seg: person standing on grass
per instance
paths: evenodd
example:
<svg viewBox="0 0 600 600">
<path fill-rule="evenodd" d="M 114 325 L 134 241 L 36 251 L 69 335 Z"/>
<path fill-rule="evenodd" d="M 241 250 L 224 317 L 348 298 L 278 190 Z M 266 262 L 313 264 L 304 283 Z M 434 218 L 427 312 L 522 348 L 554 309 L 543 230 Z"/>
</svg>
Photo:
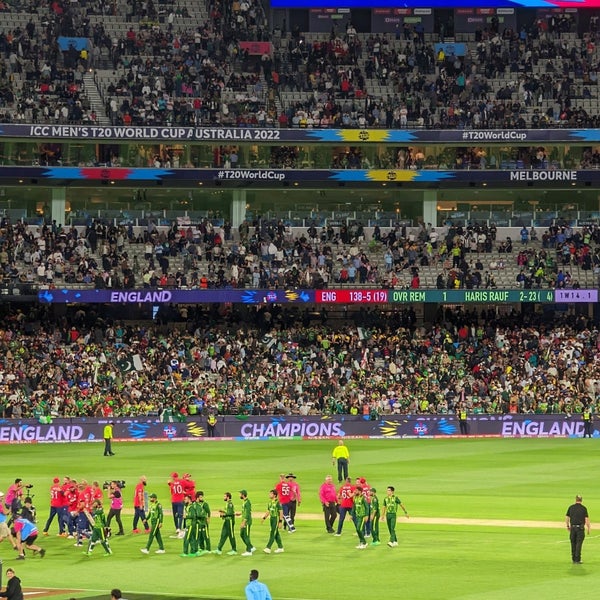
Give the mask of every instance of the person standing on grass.
<svg viewBox="0 0 600 600">
<path fill-rule="evenodd" d="M 363 493 L 363 488 L 359 485 L 355 487 L 354 494 L 354 501 L 353 512 L 356 531 L 359 539 L 359 544 L 355 547 L 358 549 L 363 549 L 367 548 L 365 537 L 365 525 L 368 519 L 368 508 L 366 499 Z"/>
<path fill-rule="evenodd" d="M 340 483 L 348 477 L 348 468 L 350 456 L 349 450 L 345 445 L 344 440 L 340 439 L 338 442 L 338 446 L 335 447 L 332 454 L 332 464 L 335 465 L 337 461 L 338 484 Z"/>
<path fill-rule="evenodd" d="M 0 597 L 8 598 L 6 600 L 24 600 L 24 596 L 22 591 L 20 579 L 16 576 L 14 571 L 11 567 L 6 570 L 6 573 L 8 580 L 6 588 L 4 592 L 0 592 Z"/>
<path fill-rule="evenodd" d="M 251 502 L 249 499 L 247 490 L 240 490 L 240 499 L 242 500 L 241 513 L 237 516 L 241 516 L 240 533 L 241 540 L 245 545 L 246 549 L 240 556 L 252 556 L 254 549 L 250 538 L 250 534 L 252 522 L 252 515 Z"/>
<path fill-rule="evenodd" d="M 267 510 L 262 518 L 263 522 L 269 517 L 270 533 L 267 545 L 264 549 L 265 553 L 270 554 L 273 543 L 277 543 L 278 548 L 275 551 L 275 553 L 280 553 L 284 551 L 280 531 L 283 521 L 283 511 L 282 506 L 278 498 L 278 492 L 275 488 L 269 491 L 269 501 L 267 505 Z"/>
<path fill-rule="evenodd" d="M 54 477 L 52 485 L 50 489 L 50 513 L 42 534 L 48 537 L 50 526 L 55 516 L 57 517 L 59 528 L 59 535 L 61 538 L 65 531 L 66 521 L 66 517 L 65 517 L 67 510 L 65 503 L 64 492 L 59 477 Z"/>
<path fill-rule="evenodd" d="M 259 573 L 256 569 L 250 570 L 249 582 L 246 586 L 245 590 L 246 600 L 272 600 L 270 592 L 267 586 L 261 582 L 258 581 Z"/>
<path fill-rule="evenodd" d="M 107 519 L 106 527 L 110 527 L 110 523 L 114 517 L 120 530 L 115 534 L 120 536 L 124 535 L 124 530 L 121 518 L 121 513 L 123 506 L 123 500 L 119 485 L 116 481 L 111 481 L 110 486 L 109 499 L 110 497 L 110 508 Z"/>
<path fill-rule="evenodd" d="M 183 511 L 184 487 L 181 480 L 180 480 L 177 472 L 173 472 L 170 479 L 168 481 L 171 496 L 172 512 L 177 535 L 182 538 L 186 534 L 183 530 Z"/>
<path fill-rule="evenodd" d="M 231 550 L 226 554 L 231 555 L 237 555 L 236 541 L 234 529 L 235 523 L 235 510 L 232 500 L 232 496 L 230 492 L 226 492 L 223 499 L 225 503 L 225 508 L 219 510 L 219 515 L 223 521 L 220 539 L 216 550 L 212 551 L 216 554 L 221 554 L 225 543 L 228 539 L 231 545 Z"/>
<path fill-rule="evenodd" d="M 401 500 L 395 495 L 395 488 L 392 486 L 387 486 L 387 494 L 382 503 L 383 508 L 381 516 L 381 520 L 385 518 L 390 536 L 388 544 L 389 547 L 394 547 L 398 546 L 397 537 L 395 531 L 397 517 L 398 507 L 401 507 L 406 517 L 409 518 L 407 511 Z"/>
<path fill-rule="evenodd" d="M 104 450 L 104 456 L 114 456 L 112 449 L 112 441 L 114 433 L 113 431 L 114 425 L 112 421 L 105 425 L 103 432 L 103 438 L 105 443 Z"/>
<path fill-rule="evenodd" d="M 196 500 L 195 500 L 197 515 L 197 555 L 200 556 L 211 553 L 211 545 L 209 528 L 211 512 L 209 505 L 204 499 L 204 492 L 199 490 L 196 494 Z"/>
<path fill-rule="evenodd" d="M 344 522 L 347 514 L 351 515 L 354 503 L 353 499 L 354 497 L 354 487 L 351 482 L 351 478 L 347 477 L 344 483 L 338 491 L 338 495 L 337 499 L 339 507 L 339 515 L 336 536 L 341 536 Z"/>
<path fill-rule="evenodd" d="M 149 533 L 149 525 L 145 514 L 146 506 L 146 490 L 147 480 L 146 476 L 141 476 L 139 481 L 134 490 L 134 508 L 133 531 L 135 534 L 140 533 L 138 526 L 138 522 L 141 521 L 146 533 Z"/>
<path fill-rule="evenodd" d="M 190 557 L 195 556 L 198 550 L 198 528 L 199 508 L 197 503 L 192 501 L 192 497 L 187 493 L 184 498 L 184 512 L 183 523 L 185 527 L 185 535 L 183 539 L 183 552 L 179 555 L 182 557 Z"/>
<path fill-rule="evenodd" d="M 320 487 L 319 492 L 319 498 L 321 502 L 323 510 L 326 529 L 327 533 L 333 534 L 334 530 L 333 526 L 337 517 L 337 492 L 331 475 L 327 475 L 324 482 Z"/>
<path fill-rule="evenodd" d="M 575 498 L 575 503 L 568 507 L 565 518 L 566 526 L 570 533 L 571 551 L 573 564 L 581 564 L 581 554 L 582 546 L 586 533 L 590 535 L 591 525 L 587 509 L 582 503 L 582 496 L 578 494 Z"/>
<path fill-rule="evenodd" d="M 274 486 L 278 496 L 278 500 L 282 508 L 282 512 L 284 516 L 289 518 L 290 511 L 291 495 L 291 487 L 289 482 L 286 478 L 285 474 L 280 474 L 280 478 L 279 482 Z"/>
<path fill-rule="evenodd" d="M 160 554 L 164 554 L 165 552 L 161 533 L 164 517 L 162 506 L 158 501 L 156 493 L 152 493 L 149 498 L 150 503 L 148 519 L 150 527 L 150 532 L 146 546 L 147 547 L 141 549 L 141 552 L 145 554 L 149 554 L 151 545 L 155 538 L 160 548 L 154 552 Z"/>
<path fill-rule="evenodd" d="M 301 494 L 300 487 L 296 480 L 296 476 L 292 473 L 286 474 L 286 480 L 288 481 L 291 491 L 291 498 L 289 510 L 289 517 L 292 524 L 295 529 L 295 519 L 297 508 L 301 503 Z"/>
<path fill-rule="evenodd" d="M 379 500 L 377 496 L 376 489 L 372 487 L 370 490 L 370 498 L 371 502 L 370 507 L 370 512 L 371 530 L 372 538 L 371 545 L 376 546 L 380 545 L 379 522 L 381 514 L 380 511 L 380 505 Z"/>
<path fill-rule="evenodd" d="M 91 513 L 85 510 L 85 514 L 90 524 L 92 532 L 89 541 L 87 551 L 84 553 L 89 556 L 91 555 L 94 547 L 97 543 L 100 543 L 104 549 L 106 555 L 111 555 L 112 551 L 108 543 L 106 536 L 107 520 L 102 507 L 102 503 L 98 500 L 95 500 L 93 506 Z"/>
</svg>

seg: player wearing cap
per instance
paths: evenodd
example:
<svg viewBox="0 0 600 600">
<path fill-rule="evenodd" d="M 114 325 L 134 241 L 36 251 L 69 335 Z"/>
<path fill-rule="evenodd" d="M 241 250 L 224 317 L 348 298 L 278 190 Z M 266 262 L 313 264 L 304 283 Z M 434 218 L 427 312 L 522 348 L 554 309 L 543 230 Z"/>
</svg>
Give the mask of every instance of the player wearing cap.
<svg viewBox="0 0 600 600">
<path fill-rule="evenodd" d="M 242 500 L 241 511 L 238 516 L 241 516 L 240 535 L 242 541 L 245 545 L 246 549 L 242 554 L 242 556 L 251 556 L 255 548 L 252 545 L 250 538 L 250 533 L 252 522 L 252 513 L 251 502 L 249 499 L 247 490 L 240 490 L 240 499 Z"/>
<path fill-rule="evenodd" d="M 225 503 L 225 508 L 219 510 L 219 515 L 223 521 L 220 540 L 218 544 L 217 549 L 213 551 L 216 554 L 221 554 L 225 542 L 229 539 L 232 549 L 226 554 L 233 555 L 237 554 L 235 534 L 234 532 L 235 518 L 235 510 L 232 501 L 231 493 L 226 492 L 223 499 Z"/>
<path fill-rule="evenodd" d="M 155 551 L 158 554 L 164 554 L 165 552 L 161 533 L 164 517 L 162 506 L 157 500 L 157 496 L 154 492 L 149 498 L 150 502 L 148 518 L 150 528 L 150 532 L 146 546 L 147 547 L 141 549 L 141 552 L 145 554 L 149 554 L 153 540 L 156 539 L 159 549 Z"/>
<path fill-rule="evenodd" d="M 54 477 L 52 486 L 50 488 L 50 513 L 43 530 L 43 535 L 48 536 L 49 528 L 55 516 L 57 517 L 59 528 L 59 536 L 65 536 L 66 516 L 67 508 L 65 504 L 65 500 L 63 488 L 58 477 Z"/>
<path fill-rule="evenodd" d="M 408 519 L 409 516 L 405 507 L 400 499 L 395 496 L 395 488 L 392 486 L 387 486 L 387 494 L 382 503 L 383 511 L 382 509 L 381 519 L 385 518 L 390 536 L 390 540 L 387 546 L 394 547 L 398 546 L 397 538 L 395 531 L 398 507 L 402 508 L 405 515 Z"/>
<path fill-rule="evenodd" d="M 278 491 L 275 489 L 269 491 L 269 500 L 267 505 L 267 509 L 262 519 L 264 521 L 269 517 L 270 533 L 267 545 L 264 549 L 265 553 L 270 554 L 273 543 L 277 543 L 278 548 L 275 551 L 275 553 L 280 553 L 284 551 L 280 533 L 283 521 L 283 511 L 282 506 L 278 498 Z"/>
<path fill-rule="evenodd" d="M 171 479 L 168 480 L 168 484 L 170 488 L 172 509 L 173 517 L 176 530 L 178 535 L 184 534 L 183 527 L 183 502 L 185 493 L 183 484 L 179 477 L 177 472 L 173 472 L 171 475 Z"/>
<path fill-rule="evenodd" d="M 339 488 L 338 493 L 339 519 L 337 529 L 335 536 L 341 536 L 344 522 L 347 514 L 351 514 L 354 504 L 353 497 L 354 499 L 354 487 L 351 482 L 351 478 L 347 477 L 344 484 Z"/>
</svg>

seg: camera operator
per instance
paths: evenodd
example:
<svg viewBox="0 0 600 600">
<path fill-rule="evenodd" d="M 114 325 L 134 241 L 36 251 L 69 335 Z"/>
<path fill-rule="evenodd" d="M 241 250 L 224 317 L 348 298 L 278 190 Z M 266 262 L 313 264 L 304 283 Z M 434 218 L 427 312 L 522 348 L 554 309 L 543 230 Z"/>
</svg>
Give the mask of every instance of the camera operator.
<svg viewBox="0 0 600 600">
<path fill-rule="evenodd" d="M 14 484 L 9 487 L 4 499 L 6 508 L 10 510 L 11 515 L 8 524 L 9 527 L 19 515 L 23 505 L 23 497 L 26 489 L 28 490 L 32 488 L 32 484 L 24 484 L 22 478 L 16 478 Z"/>
<path fill-rule="evenodd" d="M 113 517 L 114 517 L 119 527 L 119 532 L 115 535 L 124 535 L 124 530 L 121 518 L 121 511 L 123 507 L 123 500 L 120 488 L 119 482 L 115 481 L 111 481 L 109 490 L 110 508 L 107 518 L 107 527 L 109 527 Z"/>
</svg>

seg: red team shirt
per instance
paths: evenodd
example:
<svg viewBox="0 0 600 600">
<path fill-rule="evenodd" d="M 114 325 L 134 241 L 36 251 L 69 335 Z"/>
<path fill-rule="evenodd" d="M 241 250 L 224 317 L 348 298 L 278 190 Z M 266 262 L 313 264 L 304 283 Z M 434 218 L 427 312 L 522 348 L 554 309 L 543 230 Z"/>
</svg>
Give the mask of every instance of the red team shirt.
<svg viewBox="0 0 600 600">
<path fill-rule="evenodd" d="M 355 486 L 349 483 L 344 483 L 340 488 L 338 492 L 338 498 L 340 506 L 347 509 L 353 509 L 353 502 L 354 492 Z"/>
<path fill-rule="evenodd" d="M 285 481 L 281 481 L 274 487 L 277 491 L 278 495 L 278 499 L 281 504 L 289 504 L 291 500 L 291 496 L 292 492 L 289 482 Z"/>
<path fill-rule="evenodd" d="M 50 507 L 60 508 L 66 505 L 65 502 L 65 496 L 63 488 L 60 484 L 53 484 L 50 489 Z"/>
<path fill-rule="evenodd" d="M 184 475 L 184 478 L 180 481 L 184 491 L 184 495 L 189 495 L 194 501 L 196 492 L 196 485 L 189 475 L 187 476 Z"/>
<path fill-rule="evenodd" d="M 171 493 L 171 503 L 182 503 L 184 499 L 185 492 L 184 487 L 180 479 L 175 479 L 171 481 L 170 480 L 169 485 Z"/>
<path fill-rule="evenodd" d="M 136 485 L 134 493 L 134 508 L 145 508 L 145 486 L 141 482 Z"/>
</svg>

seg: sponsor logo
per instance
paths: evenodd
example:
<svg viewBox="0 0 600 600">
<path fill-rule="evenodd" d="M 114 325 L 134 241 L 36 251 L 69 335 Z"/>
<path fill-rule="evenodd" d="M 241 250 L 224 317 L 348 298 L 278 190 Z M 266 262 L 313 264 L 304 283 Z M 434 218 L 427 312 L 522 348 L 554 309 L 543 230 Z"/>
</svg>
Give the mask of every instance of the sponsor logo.
<svg viewBox="0 0 600 600">
<path fill-rule="evenodd" d="M 275 437 L 294 437 L 298 436 L 307 437 L 343 436 L 342 424 L 337 422 L 275 422 L 273 423 L 246 423 L 240 427 L 241 436 L 248 438 Z"/>
<path fill-rule="evenodd" d="M 286 174 L 280 171 L 262 170 L 234 169 L 228 170 L 220 170 L 217 175 L 218 179 L 223 180 L 271 180 L 280 181 L 285 179 Z"/>
<path fill-rule="evenodd" d="M 530 182 L 537 181 L 577 181 L 577 171 L 565 171 L 539 170 L 541 171 L 533 170 L 524 170 L 522 171 L 512 171 L 510 174 L 510 181 L 523 181 Z"/>
</svg>

